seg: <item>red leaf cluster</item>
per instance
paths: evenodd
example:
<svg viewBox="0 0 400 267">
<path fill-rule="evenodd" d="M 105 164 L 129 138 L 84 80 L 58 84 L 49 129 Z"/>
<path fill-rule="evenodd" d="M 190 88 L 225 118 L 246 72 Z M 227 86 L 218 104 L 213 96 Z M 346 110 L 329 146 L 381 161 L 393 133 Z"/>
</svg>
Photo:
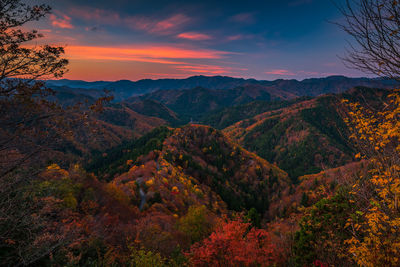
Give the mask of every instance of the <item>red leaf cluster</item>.
<svg viewBox="0 0 400 267">
<path fill-rule="evenodd" d="M 251 223 L 246 223 L 241 220 L 233 220 L 224 223 L 213 233 L 207 239 L 192 246 L 191 251 L 189 255 L 192 266 L 270 266 L 278 261 L 274 255 L 278 255 L 276 248 L 270 241 L 270 237 L 267 231 L 261 229 L 251 228 Z"/>
</svg>

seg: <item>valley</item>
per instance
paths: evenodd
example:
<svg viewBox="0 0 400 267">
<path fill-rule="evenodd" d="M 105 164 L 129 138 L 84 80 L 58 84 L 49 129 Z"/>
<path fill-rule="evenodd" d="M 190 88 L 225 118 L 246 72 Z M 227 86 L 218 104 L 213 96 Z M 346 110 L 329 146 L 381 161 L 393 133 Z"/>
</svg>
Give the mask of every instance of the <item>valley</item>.
<svg viewBox="0 0 400 267">
<path fill-rule="evenodd" d="M 87 136 L 83 127 L 76 142 L 70 145 L 69 156 L 73 155 L 75 151 L 80 151 L 76 156 L 83 164 L 77 169 L 61 168 L 57 165 L 42 173 L 51 184 L 40 184 L 49 190 L 56 190 L 65 201 L 64 184 L 78 190 L 67 194 L 73 201 L 73 209 L 80 224 L 95 226 L 102 234 L 87 231 L 81 238 L 88 241 L 100 237 L 105 247 L 116 247 L 115 234 L 134 235 L 136 243 L 173 261 L 184 259 L 184 253 L 170 258 L 179 247 L 180 254 L 193 248 L 193 244 L 207 237 L 222 218 L 240 216 L 250 223 L 267 230 L 274 245 L 274 254 L 288 259 L 289 246 L 303 249 L 300 239 L 289 239 L 291 235 L 303 234 L 304 225 L 296 223 L 302 218 L 304 211 L 340 193 L 360 175 L 368 175 L 369 163 L 357 158 L 357 144 L 350 139 L 351 131 L 346 120 L 344 101 L 356 102 L 368 109 L 380 109 L 382 101 L 386 101 L 394 90 L 368 88 L 360 85 L 336 94 L 331 93 L 314 96 L 302 95 L 298 97 L 283 95 L 273 97 L 263 87 L 244 87 L 229 89 L 208 89 L 197 87 L 193 89 L 163 90 L 106 103 L 100 113 L 91 115 L 90 122 L 99 129 Z M 66 105 L 82 98 L 74 94 L 56 93 L 56 99 Z M 104 219 L 113 220 L 112 227 L 123 227 L 114 233 L 108 232 L 107 223 Z M 127 249 L 119 248 L 119 255 L 124 255 Z M 93 191 L 90 202 L 85 195 Z M 93 216 L 100 217 L 101 221 L 93 221 Z M 278 258 L 274 260 L 275 264 L 283 264 Z M 187 225 L 186 219 L 196 225 Z M 218 79 L 211 76 L 210 82 Z M 65 177 L 58 183 L 61 174 Z M 88 205 L 93 206 L 86 211 Z"/>
<path fill-rule="evenodd" d="M 95 267 L 400 267 L 400 146 L 400 2 L 383 0 L 346 0 L 324 1 L 302 0 L 260 1 L 168 1 L 0 0 L 0 266 Z"/>
</svg>

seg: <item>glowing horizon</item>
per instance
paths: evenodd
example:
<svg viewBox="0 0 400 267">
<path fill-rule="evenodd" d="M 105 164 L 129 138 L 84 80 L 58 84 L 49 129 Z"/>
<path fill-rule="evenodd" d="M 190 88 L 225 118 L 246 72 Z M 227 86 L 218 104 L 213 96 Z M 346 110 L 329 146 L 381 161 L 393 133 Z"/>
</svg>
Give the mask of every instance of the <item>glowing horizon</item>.
<svg viewBox="0 0 400 267">
<path fill-rule="evenodd" d="M 66 46 L 66 58 L 70 60 L 69 72 L 65 75 L 65 79 L 93 81 L 104 80 L 108 81 L 190 77 L 196 75 L 213 76 L 217 75 L 265 80 L 284 79 L 301 79 L 334 75 L 363 76 L 360 72 L 346 68 L 337 56 L 344 53 L 346 35 L 334 25 L 325 22 L 339 20 L 341 16 L 331 3 L 313 0 L 260 1 L 256 1 L 252 4 L 246 4 L 240 1 L 188 1 L 183 4 L 175 0 L 166 3 L 156 0 L 150 3 L 140 0 L 131 3 L 124 0 L 107 1 L 101 0 L 92 3 L 82 0 L 60 0 L 56 2 L 48 0 L 34 0 L 40 2 L 48 2 L 53 8 L 52 14 L 45 20 L 31 25 L 46 36 L 38 42 Z"/>
</svg>

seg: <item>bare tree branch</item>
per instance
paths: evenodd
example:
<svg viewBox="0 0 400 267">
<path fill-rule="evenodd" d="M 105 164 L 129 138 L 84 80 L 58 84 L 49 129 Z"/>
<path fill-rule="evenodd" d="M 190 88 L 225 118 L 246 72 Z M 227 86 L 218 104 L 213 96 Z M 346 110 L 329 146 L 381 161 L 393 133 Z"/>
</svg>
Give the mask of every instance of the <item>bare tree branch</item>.
<svg viewBox="0 0 400 267">
<path fill-rule="evenodd" d="M 336 23 L 353 38 L 353 42 L 349 44 L 346 55 L 342 59 L 346 66 L 352 67 L 367 73 L 393 79 L 400 80 L 400 7 L 398 1 L 392 0 L 346 0 L 345 5 L 337 5 L 341 13 L 344 15 L 345 23 Z"/>
</svg>

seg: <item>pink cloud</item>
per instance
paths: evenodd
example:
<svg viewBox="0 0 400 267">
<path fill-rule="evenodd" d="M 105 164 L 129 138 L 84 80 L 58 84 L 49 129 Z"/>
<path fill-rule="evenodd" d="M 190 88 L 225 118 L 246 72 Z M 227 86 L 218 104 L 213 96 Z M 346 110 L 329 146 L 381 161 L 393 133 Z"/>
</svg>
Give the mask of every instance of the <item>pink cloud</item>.
<svg viewBox="0 0 400 267">
<path fill-rule="evenodd" d="M 227 39 L 230 41 L 233 41 L 240 40 L 244 38 L 244 36 L 240 34 L 236 35 L 230 36 L 229 35 Z"/>
<path fill-rule="evenodd" d="M 319 72 L 311 71 L 298 71 L 297 74 L 312 76 L 317 76 L 321 74 Z"/>
<path fill-rule="evenodd" d="M 119 14 L 115 12 L 101 9 L 94 8 L 78 7 L 74 7 L 70 9 L 68 13 L 72 16 L 88 21 L 93 22 L 104 24 L 115 25 L 121 23 L 121 18 Z"/>
<path fill-rule="evenodd" d="M 238 34 L 236 35 L 232 35 L 227 37 L 227 40 L 230 41 L 234 41 L 248 39 L 252 39 L 256 38 L 256 36 L 252 34 Z"/>
<path fill-rule="evenodd" d="M 178 34 L 177 37 L 182 39 L 186 39 L 199 41 L 212 39 L 212 37 L 208 35 L 200 33 L 194 32 L 183 32 L 185 33 Z"/>
<path fill-rule="evenodd" d="M 272 71 L 265 72 L 265 74 L 274 75 L 291 76 L 296 75 L 296 74 L 288 70 L 284 69 L 276 69 L 274 70 L 270 70 Z"/>
<path fill-rule="evenodd" d="M 253 14 L 251 13 L 240 13 L 236 15 L 235 15 L 230 18 L 231 21 L 242 23 L 246 23 L 250 24 L 255 22 L 255 19 Z"/>
<path fill-rule="evenodd" d="M 65 29 L 73 29 L 74 27 L 71 23 L 71 19 L 69 16 L 60 14 L 61 15 L 56 16 L 55 14 L 51 14 L 50 17 L 51 24 L 55 27 Z"/>
<path fill-rule="evenodd" d="M 165 33 L 172 30 L 177 30 L 177 29 L 185 24 L 190 21 L 189 17 L 186 16 L 182 14 L 176 14 L 164 20 L 157 22 L 150 30 L 150 32 L 158 32 Z"/>
<path fill-rule="evenodd" d="M 123 20 L 125 24 L 130 28 L 135 30 L 139 30 L 147 32 L 151 34 L 158 34 L 162 35 L 175 33 L 189 22 L 190 18 L 185 15 L 181 14 L 175 14 L 170 17 L 163 20 L 158 21 L 147 17 L 138 16 L 134 16 L 128 17 Z"/>
<path fill-rule="evenodd" d="M 173 34 L 177 32 L 184 26 L 192 20 L 189 17 L 183 14 L 174 14 L 170 16 L 163 19 L 160 19 L 142 16 L 131 16 L 121 17 L 118 13 L 101 9 L 76 7 L 69 10 L 69 14 L 74 17 L 80 18 L 92 23 L 102 24 L 109 25 L 124 25 L 129 28 L 134 30 L 138 30 L 147 32 L 151 34 L 158 34 L 162 35 L 167 34 Z"/>
<path fill-rule="evenodd" d="M 53 31 L 50 29 L 40 29 L 39 31 L 41 32 L 50 33 Z"/>
</svg>

